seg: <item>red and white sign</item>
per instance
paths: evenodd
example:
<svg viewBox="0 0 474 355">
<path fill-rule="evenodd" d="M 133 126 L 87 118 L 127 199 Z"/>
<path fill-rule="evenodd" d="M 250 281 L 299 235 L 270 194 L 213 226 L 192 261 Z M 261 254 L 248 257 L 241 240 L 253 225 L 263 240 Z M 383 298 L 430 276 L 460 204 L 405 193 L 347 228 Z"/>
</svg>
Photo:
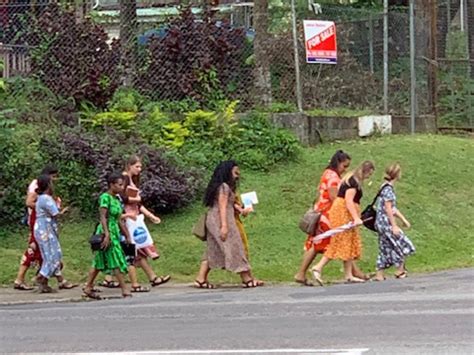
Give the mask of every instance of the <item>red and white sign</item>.
<svg viewBox="0 0 474 355">
<path fill-rule="evenodd" d="M 318 63 L 337 64 L 337 52 L 336 29 L 335 23 L 331 21 L 308 20 L 304 20 L 304 30 L 306 54 L 306 59 L 307 63 Z"/>
</svg>

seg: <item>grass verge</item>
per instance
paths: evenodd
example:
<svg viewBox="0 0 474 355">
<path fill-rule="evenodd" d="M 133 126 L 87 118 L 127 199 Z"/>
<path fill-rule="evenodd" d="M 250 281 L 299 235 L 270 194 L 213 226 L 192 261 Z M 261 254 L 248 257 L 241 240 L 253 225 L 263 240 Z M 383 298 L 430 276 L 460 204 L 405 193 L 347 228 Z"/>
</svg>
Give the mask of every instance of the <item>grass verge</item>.
<svg viewBox="0 0 474 355">
<path fill-rule="evenodd" d="M 344 149 L 352 155 L 354 167 L 364 159 L 373 159 L 376 164 L 376 172 L 372 179 L 372 184 L 365 187 L 363 205 L 369 203 L 381 182 L 384 166 L 393 161 L 400 161 L 403 169 L 403 178 L 396 187 L 399 207 L 412 223 L 412 229 L 407 233 L 412 239 L 417 249 L 417 254 L 408 260 L 408 269 L 412 272 L 429 272 L 446 269 L 473 266 L 474 241 L 472 237 L 474 228 L 474 191 L 472 184 L 474 161 L 474 139 L 446 136 L 418 135 L 414 136 L 392 136 L 372 139 L 333 143 L 305 149 L 299 161 L 277 167 L 269 173 L 254 173 L 243 171 L 242 192 L 256 190 L 259 196 L 259 203 L 254 214 L 248 217 L 245 222 L 250 241 L 251 262 L 255 275 L 262 279 L 277 282 L 290 282 L 300 264 L 305 235 L 297 229 L 298 220 L 314 199 L 319 178 L 330 157 L 336 149 Z M 163 223 L 158 226 L 149 225 L 162 257 L 152 265 L 159 274 L 170 273 L 175 281 L 187 282 L 192 281 L 197 271 L 204 244 L 190 234 L 193 224 L 198 218 L 203 209 L 197 201 L 193 206 L 175 214 L 162 216 Z M 60 237 L 64 255 L 66 278 L 77 281 L 84 281 L 92 258 L 87 241 L 95 223 L 93 219 L 78 222 L 70 221 L 63 222 Z M 0 284 L 11 284 L 15 277 L 20 257 L 27 243 L 27 229 L 19 229 L 14 231 L 0 230 Z M 363 230 L 363 257 L 359 263 L 365 271 L 374 271 L 377 252 L 377 239 L 374 233 Z M 238 276 L 222 271 L 213 271 L 210 278 L 214 282 L 238 282 Z M 332 262 L 323 276 L 331 281 L 342 277 L 341 262 Z"/>
</svg>

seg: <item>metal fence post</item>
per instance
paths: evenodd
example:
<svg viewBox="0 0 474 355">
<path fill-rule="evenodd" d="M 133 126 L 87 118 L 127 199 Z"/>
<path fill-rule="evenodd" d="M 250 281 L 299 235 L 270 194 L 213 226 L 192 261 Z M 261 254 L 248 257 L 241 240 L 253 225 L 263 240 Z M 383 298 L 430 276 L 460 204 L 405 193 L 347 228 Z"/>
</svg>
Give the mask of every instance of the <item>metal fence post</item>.
<svg viewBox="0 0 474 355">
<path fill-rule="evenodd" d="M 388 82 L 389 78 L 388 65 L 388 0 L 384 0 L 383 23 L 383 38 L 384 36 L 383 45 L 383 71 L 384 69 L 383 76 L 383 96 L 384 110 L 384 114 L 388 114 Z"/>
<path fill-rule="evenodd" d="M 373 28 L 373 21 L 372 14 L 370 14 L 369 17 L 369 62 L 370 70 L 373 75 L 374 72 L 374 47 Z"/>
<path fill-rule="evenodd" d="M 301 83 L 300 71 L 299 62 L 298 43 L 297 28 L 297 22 L 296 15 L 295 4 L 294 0 L 291 0 L 292 27 L 293 35 L 294 55 L 296 83 L 296 95 L 298 111 L 303 112 L 302 96 Z"/>
<path fill-rule="evenodd" d="M 410 106 L 411 129 L 411 133 L 414 134 L 415 132 L 415 126 L 416 104 L 416 82 L 415 59 L 415 23 L 414 4 L 414 0 L 410 0 L 409 5 L 409 13 L 410 21 L 409 19 L 410 27 L 410 67 L 411 87 L 410 91 L 411 95 Z"/>
</svg>

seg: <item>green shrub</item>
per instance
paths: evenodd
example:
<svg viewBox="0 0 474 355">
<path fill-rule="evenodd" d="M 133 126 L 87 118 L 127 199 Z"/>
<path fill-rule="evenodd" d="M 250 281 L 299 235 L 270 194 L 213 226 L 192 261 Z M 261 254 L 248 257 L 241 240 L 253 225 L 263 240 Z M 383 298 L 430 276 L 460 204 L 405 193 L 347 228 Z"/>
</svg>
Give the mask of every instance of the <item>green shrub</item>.
<svg viewBox="0 0 474 355">
<path fill-rule="evenodd" d="M 37 176 L 44 165 L 47 161 L 47 158 L 39 148 L 41 144 L 41 140 L 45 132 L 45 128 L 38 127 L 31 125 L 12 124 L 9 128 L 1 128 L 2 135 L 0 141 L 0 147 L 2 162 L 2 169 L 0 169 L 0 193 L 1 197 L 0 204 L 0 222 L 10 221 L 18 221 L 24 211 L 24 205 L 27 187 L 33 178 Z M 1 123 L 5 124 L 5 120 Z"/>
<path fill-rule="evenodd" d="M 137 114 L 138 113 L 134 112 L 109 111 L 100 113 L 93 117 L 92 122 L 93 127 L 110 127 L 118 129 L 124 132 L 129 132 L 135 128 L 136 122 Z"/>
<path fill-rule="evenodd" d="M 119 88 L 114 94 L 111 100 L 108 104 L 109 111 L 129 112 L 133 112 L 138 113 L 146 102 L 146 98 L 139 93 L 135 90 L 130 88 Z"/>
</svg>

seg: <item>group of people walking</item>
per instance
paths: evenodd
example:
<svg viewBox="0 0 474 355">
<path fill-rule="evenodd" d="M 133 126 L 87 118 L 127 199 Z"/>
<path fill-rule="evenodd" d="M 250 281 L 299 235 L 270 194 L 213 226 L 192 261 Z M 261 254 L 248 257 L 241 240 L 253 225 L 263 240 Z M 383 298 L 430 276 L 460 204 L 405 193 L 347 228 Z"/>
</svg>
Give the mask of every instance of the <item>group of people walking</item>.
<svg viewBox="0 0 474 355">
<path fill-rule="evenodd" d="M 339 149 L 332 157 L 320 180 L 319 189 L 319 197 L 313 209 L 321 214 L 319 222 L 314 235 L 309 235 L 305 244 L 302 264 L 295 276 L 295 281 L 306 286 L 313 286 L 312 282 L 307 279 L 306 274 L 317 254 L 322 254 L 321 259 L 311 270 L 314 280 L 323 287 L 322 271 L 331 260 L 343 260 L 344 276 L 347 283 L 361 283 L 371 279 L 378 281 L 385 281 L 384 270 L 395 265 L 397 269 L 395 276 L 402 279 L 408 275 L 405 265 L 405 258 L 415 252 L 413 244 L 399 226 L 397 221 L 397 217 L 409 228 L 410 224 L 401 212 L 397 209 L 394 185 L 401 177 L 401 167 L 397 162 L 388 166 L 385 171 L 384 182 L 380 188 L 377 200 L 375 227 L 378 233 L 379 249 L 376 265 L 377 272 L 373 277 L 362 272 L 356 265 L 362 254 L 362 243 L 359 228 L 362 224 L 360 202 L 363 195 L 363 183 L 375 172 L 375 164 L 371 161 L 364 161 L 354 170 L 344 175 L 351 163 L 351 158 L 349 154 Z M 336 234 L 332 237 L 313 242 L 314 237 L 331 229 L 347 225 L 351 223 L 353 227 Z"/>
<path fill-rule="evenodd" d="M 101 236 L 100 247 L 94 253 L 93 261 L 83 291 L 86 298 L 101 299 L 94 282 L 101 271 L 107 275 L 101 285 L 107 287 L 120 287 L 123 297 L 130 297 L 132 292 L 149 292 L 151 288 L 140 285 L 137 276 L 137 267 L 143 269 L 152 287 L 169 282 L 171 275 L 157 276 L 149 261 L 159 259 L 159 254 L 153 242 L 135 249 L 134 233 L 128 224 L 144 216 L 154 223 L 160 223 L 161 219 L 145 207 L 140 195 L 140 175 L 143 164 L 138 156 L 128 158 L 124 172 L 111 174 L 108 178 L 108 190 L 99 196 L 99 222 L 95 229 L 95 235 Z M 343 260 L 345 280 L 350 283 L 364 282 L 370 278 L 358 268 L 357 261 L 361 256 L 362 245 L 359 228 L 362 224 L 360 202 L 363 195 L 363 182 L 373 174 L 375 167 L 371 161 L 365 161 L 353 171 L 345 174 L 351 163 L 351 157 L 345 152 L 337 150 L 322 176 L 319 185 L 319 196 L 314 206 L 321 216 L 314 235 L 308 235 L 304 248 L 304 255 L 300 269 L 295 276 L 295 281 L 306 286 L 314 286 L 305 275 L 318 253 L 324 255 L 311 271 L 315 281 L 323 286 L 322 274 L 325 266 L 333 259 Z M 248 240 L 241 218 L 247 216 L 253 209 L 244 207 L 237 191 L 241 172 L 236 161 L 229 160 L 220 163 L 215 169 L 204 194 L 204 204 L 207 208 L 205 220 L 205 245 L 198 274 L 193 282 L 196 288 L 214 289 L 214 285 L 209 282 L 208 275 L 212 269 L 223 269 L 239 274 L 244 288 L 263 287 L 264 282 L 254 277 L 250 268 Z M 49 278 L 57 277 L 59 289 L 68 289 L 79 286 L 65 280 L 62 275 L 63 263 L 56 219 L 68 209 L 61 206 L 61 199 L 54 194 L 54 182 L 59 172 L 54 166 L 47 166 L 29 186 L 26 201 L 30 231 L 28 246 L 22 258 L 20 268 L 13 288 L 20 290 L 30 290 L 34 288 L 25 284 L 25 273 L 31 267 L 38 266 L 36 281 L 41 293 L 53 292 L 49 284 Z M 409 228 L 409 222 L 397 208 L 394 185 L 401 177 L 400 164 L 392 164 L 385 170 L 385 182 L 381 187 L 377 203 L 376 226 L 379 237 L 379 253 L 376 263 L 377 271 L 373 279 L 381 282 L 385 279 L 384 270 L 392 266 L 396 267 L 396 278 L 407 277 L 405 258 L 415 252 L 413 244 L 398 225 L 397 217 Z M 351 222 L 354 227 L 325 239 L 314 241 L 315 236 Z M 125 273 L 129 276 L 131 287 L 126 286 Z"/>
</svg>

